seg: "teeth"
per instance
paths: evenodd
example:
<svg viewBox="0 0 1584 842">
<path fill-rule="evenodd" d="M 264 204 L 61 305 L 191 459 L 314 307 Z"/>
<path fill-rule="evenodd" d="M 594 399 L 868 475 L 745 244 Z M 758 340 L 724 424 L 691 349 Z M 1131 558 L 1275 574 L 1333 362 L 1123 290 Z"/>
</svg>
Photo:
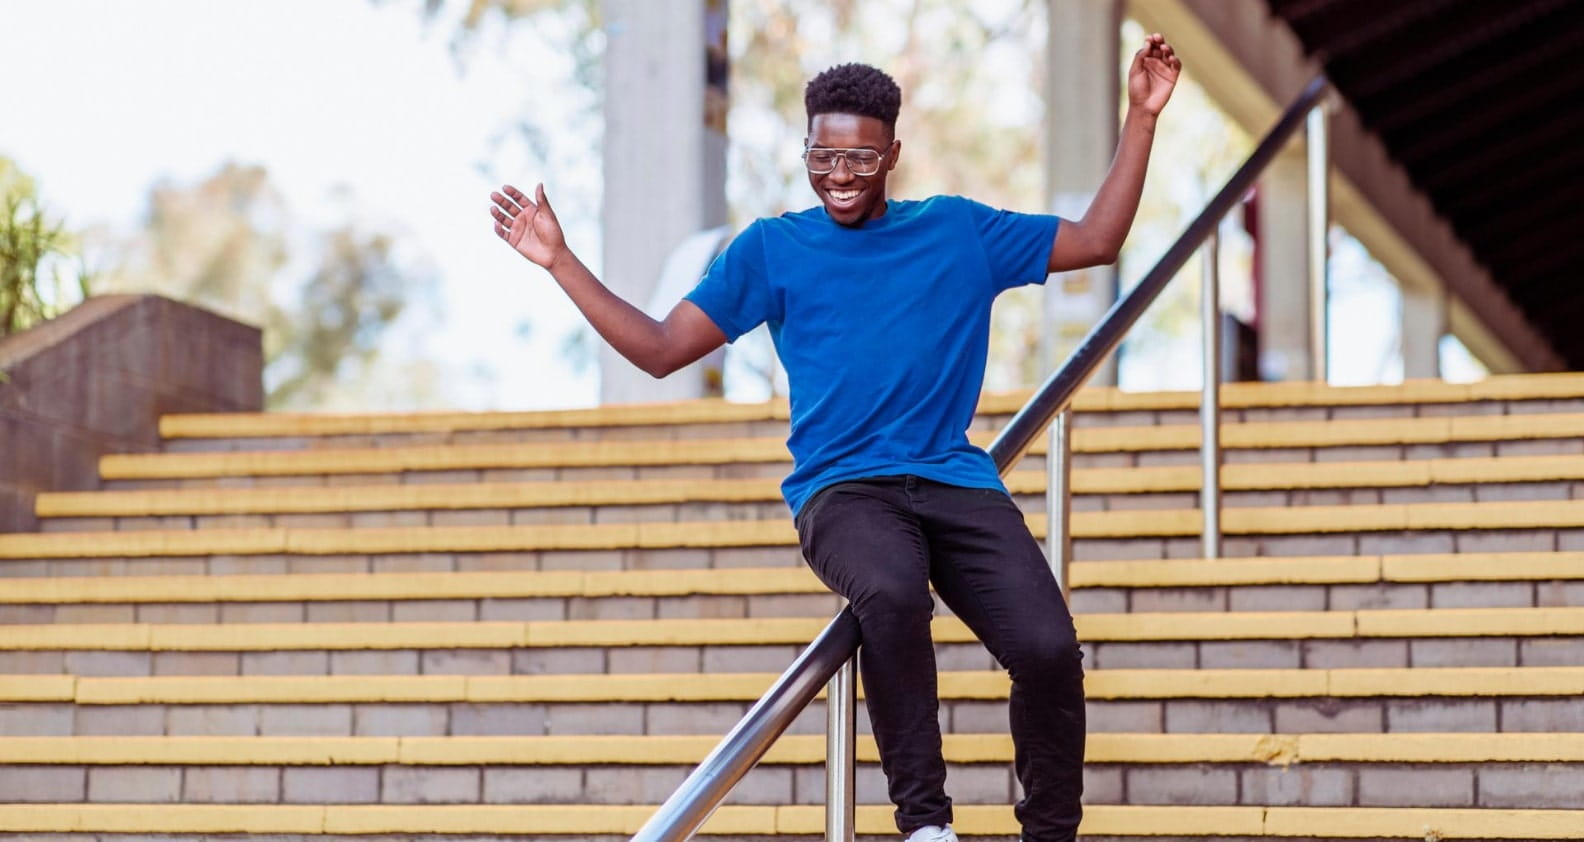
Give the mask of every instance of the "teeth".
<svg viewBox="0 0 1584 842">
<path fill-rule="evenodd" d="M 854 198 L 862 191 L 856 190 L 845 190 L 839 191 L 835 190 L 827 191 L 831 197 L 839 201 L 846 201 Z"/>
</svg>

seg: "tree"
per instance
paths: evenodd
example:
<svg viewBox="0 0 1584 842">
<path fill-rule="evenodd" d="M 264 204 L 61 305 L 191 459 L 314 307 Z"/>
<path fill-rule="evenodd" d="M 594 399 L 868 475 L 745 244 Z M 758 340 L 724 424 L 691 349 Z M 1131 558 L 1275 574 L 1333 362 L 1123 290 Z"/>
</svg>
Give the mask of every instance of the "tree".
<svg viewBox="0 0 1584 842">
<path fill-rule="evenodd" d="M 394 240 L 385 233 L 366 234 L 349 225 L 323 235 L 321 263 L 305 284 L 295 313 L 276 312 L 269 345 L 274 351 L 269 363 L 275 370 L 269 400 L 275 406 L 323 407 L 334 400 L 337 389 L 365 375 L 378 357 L 380 335 L 403 311 L 409 279 L 393 260 Z"/>
<path fill-rule="evenodd" d="M 155 292 L 202 306 L 263 328 L 267 404 L 272 408 L 321 408 L 330 402 L 358 404 L 359 391 L 376 388 L 379 338 L 401 314 L 408 296 L 421 293 L 419 279 L 395 260 L 396 240 L 390 233 L 365 232 L 350 223 L 330 231 L 301 231 L 263 167 L 228 163 L 196 185 L 162 183 L 152 188 L 143 229 L 108 248 L 114 267 L 105 277 L 107 289 Z M 294 277 L 291 243 L 318 261 L 310 273 Z"/>
<path fill-rule="evenodd" d="M 49 220 L 38 202 L 36 184 L 8 159 L 0 158 L 0 336 L 16 333 L 59 314 L 89 294 L 90 278 L 81 266 L 68 283 L 62 263 L 76 254 L 77 238 L 68 232 L 62 222 Z"/>
</svg>

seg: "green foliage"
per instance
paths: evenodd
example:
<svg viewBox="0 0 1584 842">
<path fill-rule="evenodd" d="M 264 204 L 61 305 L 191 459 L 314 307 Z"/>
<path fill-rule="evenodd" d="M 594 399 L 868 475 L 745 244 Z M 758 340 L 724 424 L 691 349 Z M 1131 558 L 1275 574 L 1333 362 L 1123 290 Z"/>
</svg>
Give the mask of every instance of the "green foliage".
<svg viewBox="0 0 1584 842">
<path fill-rule="evenodd" d="M 272 406 L 325 406 L 336 383 L 353 367 L 366 368 L 378 356 L 380 335 L 403 311 L 408 280 L 393 259 L 394 240 L 387 234 L 363 234 L 348 226 L 325 235 L 323 260 L 306 284 L 295 313 L 279 313 L 271 326 L 275 347 L 290 351 L 291 359 L 285 360 L 277 353 L 275 359 L 290 364 L 291 372 L 276 382 L 268 395 Z"/>
<path fill-rule="evenodd" d="M 356 404 L 360 378 L 377 359 L 380 336 L 399 315 L 414 283 L 393 258 L 395 240 L 390 234 L 361 234 L 349 226 L 329 231 L 300 231 L 263 167 L 229 163 L 195 185 L 159 184 L 151 190 L 144 228 L 117 248 L 117 265 L 106 280 L 111 287 L 129 291 L 155 292 L 205 307 L 263 328 L 268 407 L 319 409 L 335 395 Z M 319 254 L 318 266 L 297 283 L 289 276 L 293 243 Z"/>
<path fill-rule="evenodd" d="M 23 174 L 8 160 L 0 157 L 0 336 L 16 333 L 55 316 L 88 295 L 90 280 L 86 272 L 78 271 L 68 285 L 61 264 L 75 253 L 76 241 L 61 222 L 49 220 L 38 201 L 36 187 L 32 179 Z"/>
</svg>

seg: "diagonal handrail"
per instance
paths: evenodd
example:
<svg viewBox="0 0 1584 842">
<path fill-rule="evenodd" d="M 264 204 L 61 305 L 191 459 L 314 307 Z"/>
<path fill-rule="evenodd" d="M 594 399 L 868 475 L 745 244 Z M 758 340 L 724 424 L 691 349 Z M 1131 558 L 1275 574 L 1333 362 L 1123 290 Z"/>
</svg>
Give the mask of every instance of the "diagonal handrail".
<svg viewBox="0 0 1584 842">
<path fill-rule="evenodd" d="M 987 450 L 1004 477 L 1057 414 L 1068 408 L 1077 392 L 1224 217 L 1245 194 L 1330 88 L 1324 75 L 1317 75 L 1288 107 L 1252 153 L 1141 281 L 1112 307 L 1064 363 L 1002 429 Z M 759 760 L 819 691 L 856 652 L 860 642 L 859 625 L 848 609 L 843 609 L 632 838 L 634 842 L 681 842 L 692 837 L 720 804 L 732 788 Z"/>
</svg>

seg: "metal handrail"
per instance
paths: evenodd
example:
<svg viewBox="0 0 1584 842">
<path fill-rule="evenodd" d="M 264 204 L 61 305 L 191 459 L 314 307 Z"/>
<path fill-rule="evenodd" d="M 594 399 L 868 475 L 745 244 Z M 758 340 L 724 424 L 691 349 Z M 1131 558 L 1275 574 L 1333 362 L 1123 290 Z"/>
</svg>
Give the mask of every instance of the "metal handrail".
<svg viewBox="0 0 1584 842">
<path fill-rule="evenodd" d="M 1003 472 L 1019 458 L 1056 414 L 1067 407 L 1077 392 L 1182 267 L 1224 217 L 1246 193 L 1330 87 L 1322 74 L 1313 78 L 1252 153 L 1142 280 L 1110 309 L 1103 319 L 1084 337 L 1066 363 L 1043 383 L 1034 397 L 1013 418 L 987 450 Z"/>
<path fill-rule="evenodd" d="M 1330 87 L 1322 74 L 1307 85 L 1248 158 L 1156 264 L 1127 295 L 1118 301 L 1085 337 L 1065 363 L 1043 383 L 1027 404 L 1015 414 L 987 449 L 1002 476 L 1006 475 L 1056 415 L 1068 408 L 1077 392 L 1229 211 L 1242 198 Z M 719 805 L 734 784 L 752 768 L 826 683 L 855 655 L 860 641 L 858 626 L 849 609 L 844 608 L 634 836 L 634 842 L 680 842 L 692 837 Z"/>
</svg>

